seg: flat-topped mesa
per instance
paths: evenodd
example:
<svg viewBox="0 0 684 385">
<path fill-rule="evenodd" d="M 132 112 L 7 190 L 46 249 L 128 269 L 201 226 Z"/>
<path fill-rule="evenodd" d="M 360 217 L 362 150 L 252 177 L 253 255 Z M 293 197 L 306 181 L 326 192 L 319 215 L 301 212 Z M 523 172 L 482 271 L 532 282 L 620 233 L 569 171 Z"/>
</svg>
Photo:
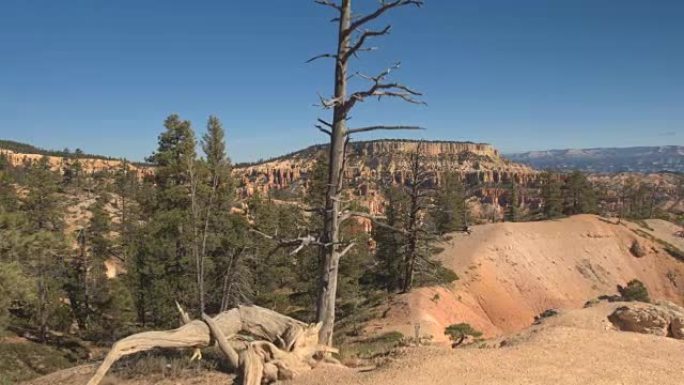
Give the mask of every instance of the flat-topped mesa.
<svg viewBox="0 0 684 385">
<path fill-rule="evenodd" d="M 489 144 L 465 142 L 398 140 L 377 140 L 362 142 L 353 142 L 349 144 L 345 178 L 349 187 L 357 190 L 359 196 L 369 196 L 369 185 L 389 177 L 397 183 L 404 183 L 410 169 L 411 155 L 418 151 L 422 156 L 423 167 L 438 174 L 449 171 L 457 172 L 470 183 L 507 183 L 513 181 L 524 184 L 537 175 L 535 170 L 527 166 L 511 162 L 501 157 L 498 151 Z M 308 176 L 317 159 L 327 151 L 327 146 L 318 145 L 310 147 L 298 152 L 261 163 L 235 167 L 235 174 L 241 181 L 240 196 L 250 196 L 256 192 L 267 193 L 271 190 L 304 190 L 308 183 Z"/>
<path fill-rule="evenodd" d="M 382 155 L 394 153 L 412 154 L 419 150 L 421 154 L 428 157 L 435 156 L 459 155 L 465 153 L 471 153 L 480 156 L 486 156 L 494 158 L 499 158 L 499 151 L 489 144 L 483 143 L 439 141 L 418 141 L 396 140 L 377 140 L 375 141 L 355 142 L 350 144 L 355 152 L 365 156 L 369 156 Z"/>
</svg>

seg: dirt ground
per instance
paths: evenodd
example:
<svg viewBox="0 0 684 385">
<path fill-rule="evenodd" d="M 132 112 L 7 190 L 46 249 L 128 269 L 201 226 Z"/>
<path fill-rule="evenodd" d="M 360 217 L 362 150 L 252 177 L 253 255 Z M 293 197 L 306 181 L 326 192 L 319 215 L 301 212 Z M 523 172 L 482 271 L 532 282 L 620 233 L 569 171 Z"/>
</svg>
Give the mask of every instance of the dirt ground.
<svg viewBox="0 0 684 385">
<path fill-rule="evenodd" d="M 439 346 L 413 347 L 386 366 L 365 372 L 346 368 L 323 366 L 302 375 L 289 383 L 293 385 L 348 385 L 353 384 L 376 385 L 409 385 L 422 384 L 445 385 L 457 384 L 480 385 L 529 385 L 589 385 L 681 385 L 684 374 L 682 359 L 684 355 L 684 341 L 663 337 L 615 331 L 606 318 L 620 303 L 603 303 L 587 309 L 572 310 L 547 319 L 543 323 L 507 337 L 485 341 L 483 346 L 473 345 L 456 349 Z M 106 385 L 119 385 L 232 384 L 233 377 L 225 373 L 203 373 L 194 376 L 188 375 L 174 379 L 153 377 L 125 380 L 110 376 L 102 383 Z M 72 385 L 85 384 L 95 367 L 84 366 L 53 374 L 28 383 L 34 385 Z"/>
</svg>

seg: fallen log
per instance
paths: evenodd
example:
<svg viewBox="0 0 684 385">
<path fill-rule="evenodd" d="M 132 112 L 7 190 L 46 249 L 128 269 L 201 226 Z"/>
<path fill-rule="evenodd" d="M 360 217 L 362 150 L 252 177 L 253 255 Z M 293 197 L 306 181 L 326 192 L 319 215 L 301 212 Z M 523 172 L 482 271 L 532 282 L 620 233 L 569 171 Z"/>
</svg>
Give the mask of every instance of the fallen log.
<svg viewBox="0 0 684 385">
<path fill-rule="evenodd" d="M 241 306 L 211 317 L 204 315 L 202 320 L 190 320 L 186 313 L 179 307 L 184 325 L 176 329 L 165 331 L 154 331 L 135 334 L 116 342 L 87 385 L 98 385 L 115 362 L 124 356 L 157 348 L 192 348 L 197 349 L 209 346 L 213 340 L 217 343 L 232 368 L 241 372 L 244 385 L 258 385 L 284 379 L 288 379 L 314 367 L 318 362 L 318 358 L 325 358 L 326 354 L 337 350 L 317 343 L 321 324 L 307 324 L 274 311 L 256 306 Z M 258 339 L 247 344 L 236 340 L 241 335 L 247 335 Z"/>
</svg>

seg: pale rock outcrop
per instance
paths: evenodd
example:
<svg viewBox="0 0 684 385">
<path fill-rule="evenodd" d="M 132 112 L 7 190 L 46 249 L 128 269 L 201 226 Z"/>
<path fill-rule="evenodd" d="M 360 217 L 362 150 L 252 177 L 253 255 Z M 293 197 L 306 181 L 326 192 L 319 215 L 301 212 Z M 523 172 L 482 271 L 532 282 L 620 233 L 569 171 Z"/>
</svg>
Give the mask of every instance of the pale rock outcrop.
<svg viewBox="0 0 684 385">
<path fill-rule="evenodd" d="M 637 303 L 636 302 L 617 308 L 613 313 L 608 316 L 609 321 L 620 330 L 680 339 L 684 339 L 684 308 L 678 306 L 668 302 L 660 302 L 655 304 Z"/>
</svg>

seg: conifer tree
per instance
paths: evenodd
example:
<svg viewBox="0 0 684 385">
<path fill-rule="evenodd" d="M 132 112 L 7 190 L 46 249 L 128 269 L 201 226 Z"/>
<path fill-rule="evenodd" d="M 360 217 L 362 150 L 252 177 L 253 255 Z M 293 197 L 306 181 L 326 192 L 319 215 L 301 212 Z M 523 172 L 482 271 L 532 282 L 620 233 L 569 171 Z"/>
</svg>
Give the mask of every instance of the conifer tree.
<svg viewBox="0 0 684 385">
<path fill-rule="evenodd" d="M 515 222 L 519 221 L 520 214 L 519 213 L 519 189 L 517 184 L 513 181 L 510 185 L 508 201 L 505 214 L 505 220 L 511 222 Z"/>
<path fill-rule="evenodd" d="M 391 186 L 386 189 L 384 195 L 385 199 L 384 208 L 384 213 L 388 227 L 380 226 L 374 226 L 372 232 L 373 238 L 376 243 L 376 251 L 375 256 L 379 263 L 375 280 L 390 293 L 397 291 L 402 287 L 404 269 L 402 268 L 403 264 L 404 249 L 406 243 L 405 234 L 401 231 L 395 230 L 405 228 L 405 214 L 407 213 L 408 197 L 403 187 L 395 186 Z"/>
<path fill-rule="evenodd" d="M 546 219 L 551 219 L 560 217 L 562 214 L 562 203 L 561 186 L 558 175 L 549 171 L 545 171 L 540 177 L 542 185 L 541 190 L 541 194 L 543 202 L 543 214 Z"/>
<path fill-rule="evenodd" d="M 597 209 L 596 194 L 593 187 L 588 180 L 585 174 L 579 171 L 573 171 L 566 179 L 563 187 L 564 203 L 564 213 L 568 215 L 573 215 L 583 213 L 595 213 Z"/>
<path fill-rule="evenodd" d="M 458 174 L 454 172 L 447 172 L 443 175 L 441 183 L 437 190 L 434 208 L 432 212 L 437 232 L 440 234 L 461 230 L 466 224 L 465 219 L 467 215 L 464 186 Z"/>
<path fill-rule="evenodd" d="M 23 202 L 23 207 L 30 221 L 33 228 L 37 230 L 46 230 L 59 232 L 63 227 L 63 219 L 60 204 L 60 200 L 57 194 L 59 190 L 59 175 L 51 170 L 48 159 L 44 157 L 30 166 L 27 177 L 28 187 L 29 191 Z"/>
</svg>

